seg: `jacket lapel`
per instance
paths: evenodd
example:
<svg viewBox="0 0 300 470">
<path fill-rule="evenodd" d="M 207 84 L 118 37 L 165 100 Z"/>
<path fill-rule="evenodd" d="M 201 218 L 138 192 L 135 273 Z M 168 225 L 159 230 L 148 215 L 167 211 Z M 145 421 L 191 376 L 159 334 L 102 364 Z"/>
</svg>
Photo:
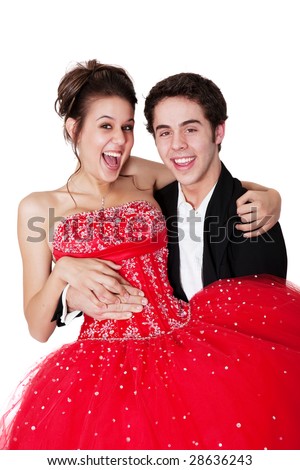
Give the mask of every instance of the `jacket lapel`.
<svg viewBox="0 0 300 470">
<path fill-rule="evenodd" d="M 154 195 L 161 208 L 166 220 L 166 223 L 168 235 L 168 276 L 174 291 L 175 296 L 183 300 L 187 301 L 187 298 L 182 288 L 180 278 L 180 261 L 179 250 L 178 227 L 177 207 L 178 197 L 178 182 L 176 181 L 156 192 Z"/>
<path fill-rule="evenodd" d="M 231 277 L 230 266 L 226 259 L 226 250 L 228 243 L 231 238 L 235 223 L 238 219 L 236 212 L 236 199 L 244 192 L 240 182 L 232 176 L 222 162 L 220 176 L 208 205 L 205 217 L 204 228 L 203 274 L 203 284 L 205 286 L 221 278 L 227 277 Z M 168 275 L 176 296 L 186 301 L 186 298 L 180 282 L 180 261 L 178 239 L 177 206 L 178 196 L 178 183 L 176 181 L 155 193 L 155 197 L 159 204 L 166 219 L 168 234 L 168 248 L 169 252 L 168 263 Z"/>
<path fill-rule="evenodd" d="M 237 190 L 240 185 L 236 185 L 234 179 L 223 163 L 222 164 L 221 173 L 218 181 L 207 208 L 204 226 L 204 243 L 203 266 L 203 276 L 204 286 L 221 278 L 230 277 L 230 267 L 224 258 L 228 243 L 231 238 L 234 225 L 238 219 L 236 212 L 236 200 L 240 194 Z"/>
</svg>

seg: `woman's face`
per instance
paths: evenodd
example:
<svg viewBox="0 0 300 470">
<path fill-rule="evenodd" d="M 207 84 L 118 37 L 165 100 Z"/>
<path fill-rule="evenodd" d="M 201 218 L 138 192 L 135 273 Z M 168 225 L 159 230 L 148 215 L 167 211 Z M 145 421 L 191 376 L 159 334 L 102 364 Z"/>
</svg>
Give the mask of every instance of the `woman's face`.
<svg viewBox="0 0 300 470">
<path fill-rule="evenodd" d="M 100 97 L 92 102 L 84 121 L 83 126 L 78 139 L 77 147 L 82 166 L 82 170 L 102 182 L 114 182 L 118 177 L 122 167 L 129 156 L 134 143 L 134 137 L 133 133 L 134 125 L 134 111 L 130 103 L 126 100 L 117 96 Z"/>
</svg>

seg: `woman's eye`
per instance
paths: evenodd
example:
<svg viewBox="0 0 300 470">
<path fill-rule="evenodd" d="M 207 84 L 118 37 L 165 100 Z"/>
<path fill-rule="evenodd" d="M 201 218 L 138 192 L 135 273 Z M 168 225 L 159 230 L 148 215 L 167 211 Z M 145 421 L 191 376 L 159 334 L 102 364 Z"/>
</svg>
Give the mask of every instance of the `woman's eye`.
<svg viewBox="0 0 300 470">
<path fill-rule="evenodd" d="M 102 123 L 101 128 L 107 129 L 111 129 L 113 127 L 109 124 L 103 124 Z"/>
<path fill-rule="evenodd" d="M 125 127 L 124 125 L 122 129 L 127 132 L 129 132 L 133 131 L 133 126 L 131 125 L 126 125 Z"/>
</svg>

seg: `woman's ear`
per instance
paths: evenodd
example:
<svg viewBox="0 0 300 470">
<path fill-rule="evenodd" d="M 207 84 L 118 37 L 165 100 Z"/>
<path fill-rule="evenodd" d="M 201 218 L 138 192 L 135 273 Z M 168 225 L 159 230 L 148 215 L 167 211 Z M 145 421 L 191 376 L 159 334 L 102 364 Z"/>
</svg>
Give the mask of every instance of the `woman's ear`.
<svg viewBox="0 0 300 470">
<path fill-rule="evenodd" d="M 66 121 L 65 126 L 67 133 L 71 140 L 74 142 L 76 133 L 76 120 L 72 118 L 68 118 Z"/>
</svg>

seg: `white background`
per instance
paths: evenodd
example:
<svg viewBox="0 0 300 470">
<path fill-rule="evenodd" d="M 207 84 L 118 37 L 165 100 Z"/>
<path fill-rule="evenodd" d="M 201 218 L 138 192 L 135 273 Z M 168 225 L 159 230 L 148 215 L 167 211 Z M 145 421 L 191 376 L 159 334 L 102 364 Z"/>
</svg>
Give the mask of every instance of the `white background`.
<svg viewBox="0 0 300 470">
<path fill-rule="evenodd" d="M 1 298 L 2 312 L 0 334 L 0 409 L 5 408 L 9 395 L 32 363 L 64 342 L 76 337 L 79 321 L 68 328 L 59 328 L 46 344 L 40 344 L 29 336 L 22 309 L 22 284 L 21 261 L 16 234 L 17 207 L 20 199 L 31 192 L 55 188 L 64 184 L 74 168 L 75 162 L 70 148 L 65 144 L 62 133 L 62 123 L 53 108 L 58 84 L 66 69 L 73 62 L 96 58 L 100 61 L 124 66 L 134 79 L 139 101 L 136 117 L 136 139 L 133 154 L 158 160 L 152 137 L 146 133 L 143 112 L 144 98 L 153 84 L 170 74 L 186 71 L 197 72 L 213 80 L 221 89 L 228 104 L 227 134 L 222 147 L 221 158 L 234 176 L 277 188 L 283 197 L 281 222 L 287 244 L 289 259 L 288 278 L 300 285 L 299 260 L 298 177 L 300 92 L 299 51 L 300 39 L 297 1 L 188 0 L 134 1 L 102 0 L 18 1 L 11 0 L 0 5 L 1 67 L 0 73 L 1 165 L 1 228 L 0 232 L 1 262 Z"/>
</svg>

